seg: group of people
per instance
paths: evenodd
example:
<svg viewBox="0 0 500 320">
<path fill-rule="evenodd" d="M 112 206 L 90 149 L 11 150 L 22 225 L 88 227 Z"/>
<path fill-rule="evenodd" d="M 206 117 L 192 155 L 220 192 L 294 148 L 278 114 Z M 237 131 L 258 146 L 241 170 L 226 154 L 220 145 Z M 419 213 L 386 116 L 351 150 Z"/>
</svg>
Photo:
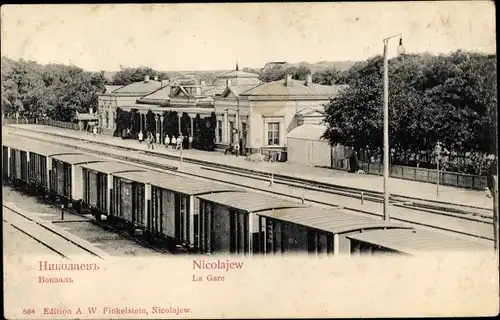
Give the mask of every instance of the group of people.
<svg viewBox="0 0 500 320">
<path fill-rule="evenodd" d="M 171 139 L 167 134 L 164 139 L 164 145 L 166 149 L 168 146 L 172 146 L 173 149 L 177 150 L 181 149 L 184 142 L 184 136 L 180 133 L 178 137 L 173 136 Z M 151 132 L 147 132 L 146 137 L 146 143 L 148 148 L 154 149 L 154 143 L 162 144 L 160 134 L 156 132 L 156 137 Z M 141 144 L 144 140 L 144 136 L 141 130 L 138 135 L 138 139 Z M 192 146 L 193 138 L 190 136 L 188 139 L 189 145 L 189 150 Z"/>
</svg>

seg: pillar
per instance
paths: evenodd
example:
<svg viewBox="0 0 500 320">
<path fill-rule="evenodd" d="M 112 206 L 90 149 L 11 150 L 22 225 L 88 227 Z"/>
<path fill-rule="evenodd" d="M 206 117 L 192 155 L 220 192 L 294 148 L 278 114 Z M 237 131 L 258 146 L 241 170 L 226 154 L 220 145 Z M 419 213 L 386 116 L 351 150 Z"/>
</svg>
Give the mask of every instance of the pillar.
<svg viewBox="0 0 500 320">
<path fill-rule="evenodd" d="M 340 254 L 339 234 L 337 233 L 333 235 L 333 255 L 336 256 Z"/>
<path fill-rule="evenodd" d="M 190 246 L 191 245 L 194 245 L 194 215 L 195 199 L 193 195 L 192 194 L 189 198 L 189 211 L 188 215 L 189 223 L 189 237 L 188 237 Z"/>
<path fill-rule="evenodd" d="M 182 118 L 181 114 L 178 114 L 178 133 L 179 131 L 178 136 L 181 132 L 181 116 Z"/>
<path fill-rule="evenodd" d="M 192 116 L 190 116 L 190 123 L 191 127 L 190 136 L 193 137 L 194 137 L 194 121 Z"/>
<path fill-rule="evenodd" d="M 224 114 L 223 125 L 223 143 L 229 143 L 230 139 L 229 138 L 229 131 L 228 114 L 228 110 L 226 109 Z"/>
</svg>

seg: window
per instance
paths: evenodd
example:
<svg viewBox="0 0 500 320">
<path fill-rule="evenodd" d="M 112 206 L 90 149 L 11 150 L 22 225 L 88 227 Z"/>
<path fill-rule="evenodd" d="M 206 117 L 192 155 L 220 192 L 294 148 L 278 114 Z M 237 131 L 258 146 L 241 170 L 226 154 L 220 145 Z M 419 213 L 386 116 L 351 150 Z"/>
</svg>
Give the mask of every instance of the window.
<svg viewBox="0 0 500 320">
<path fill-rule="evenodd" d="M 279 129 L 279 123 L 268 123 L 268 133 L 267 131 L 268 136 L 267 139 L 268 145 L 279 145 L 280 143 L 279 138 L 280 134 Z"/>
<path fill-rule="evenodd" d="M 217 136 L 218 142 L 222 142 L 222 121 L 218 121 L 218 126 L 217 130 L 218 130 Z"/>
</svg>

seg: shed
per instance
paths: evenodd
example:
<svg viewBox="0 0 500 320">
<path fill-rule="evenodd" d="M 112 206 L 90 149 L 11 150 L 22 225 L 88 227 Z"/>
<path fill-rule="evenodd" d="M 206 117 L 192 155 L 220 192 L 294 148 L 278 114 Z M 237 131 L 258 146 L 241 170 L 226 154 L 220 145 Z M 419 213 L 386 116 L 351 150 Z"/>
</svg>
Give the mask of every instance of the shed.
<svg viewBox="0 0 500 320">
<path fill-rule="evenodd" d="M 309 124 L 303 124 L 303 125 L 296 127 L 287 134 L 287 153 L 288 161 L 294 163 L 314 166 L 331 167 L 331 147 L 328 142 L 329 141 L 321 138 L 327 127 L 323 125 Z"/>
<path fill-rule="evenodd" d="M 348 236 L 351 242 L 351 254 L 368 253 L 378 253 L 389 252 L 410 255 L 416 255 L 435 252 L 465 252 L 469 251 L 478 252 L 492 250 L 486 246 L 480 243 L 438 233 L 422 230 L 375 230 Z"/>
</svg>

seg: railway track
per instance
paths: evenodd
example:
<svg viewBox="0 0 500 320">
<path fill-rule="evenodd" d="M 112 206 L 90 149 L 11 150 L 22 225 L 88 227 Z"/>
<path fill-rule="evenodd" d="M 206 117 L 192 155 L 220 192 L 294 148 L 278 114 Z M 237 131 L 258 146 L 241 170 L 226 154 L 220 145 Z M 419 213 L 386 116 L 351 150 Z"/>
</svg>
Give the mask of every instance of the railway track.
<svg viewBox="0 0 500 320">
<path fill-rule="evenodd" d="M 3 221 L 7 223 L 17 230 L 35 240 L 53 252 L 66 259 L 72 259 L 89 255 L 101 259 L 105 259 L 108 255 L 97 249 L 93 249 L 88 246 L 83 245 L 58 232 L 47 223 L 40 222 L 28 216 L 11 205 L 3 204 Z"/>
<path fill-rule="evenodd" d="M 383 214 L 366 210 L 338 205 L 323 201 L 301 197 L 285 193 L 257 188 L 225 179 L 218 179 L 201 174 L 183 171 L 179 171 L 177 167 L 125 156 L 99 151 L 79 145 L 77 146 L 62 142 L 56 142 L 38 137 L 23 135 L 29 138 L 47 142 L 56 143 L 63 146 L 76 148 L 82 151 L 138 164 L 151 170 L 162 171 L 157 168 L 169 171 L 175 171 L 179 174 L 205 179 L 213 180 L 235 186 L 251 189 L 297 200 L 304 200 L 308 202 L 379 217 Z M 465 220 L 481 224 L 492 225 L 492 217 L 486 214 L 487 210 L 482 208 L 396 195 L 392 195 L 389 200 L 392 205 L 403 209 L 427 212 L 432 214 L 450 217 L 461 220 Z M 327 194 L 333 194 L 365 201 L 379 203 L 383 201 L 383 193 L 356 188 L 332 185 L 298 178 L 292 178 L 282 175 L 274 174 L 274 183 L 302 189 L 313 190 Z M 184 158 L 184 162 L 200 165 L 203 170 L 242 176 L 250 179 L 261 180 L 269 180 L 269 173 L 260 172 L 252 169 L 238 168 L 221 164 L 212 164 L 207 167 L 207 162 L 194 159 L 188 159 Z M 93 144 L 104 145 L 109 149 L 120 151 L 133 151 L 151 156 L 175 161 L 179 161 L 179 156 L 155 153 L 123 146 L 109 145 L 103 142 L 93 141 L 71 137 L 63 137 L 71 140 L 86 141 L 85 145 Z M 493 241 L 493 237 L 481 235 L 470 232 L 451 229 L 419 221 L 391 217 L 392 220 L 463 235 L 476 238 L 485 239 Z M 57 136 L 49 133 L 48 135 Z"/>
</svg>

